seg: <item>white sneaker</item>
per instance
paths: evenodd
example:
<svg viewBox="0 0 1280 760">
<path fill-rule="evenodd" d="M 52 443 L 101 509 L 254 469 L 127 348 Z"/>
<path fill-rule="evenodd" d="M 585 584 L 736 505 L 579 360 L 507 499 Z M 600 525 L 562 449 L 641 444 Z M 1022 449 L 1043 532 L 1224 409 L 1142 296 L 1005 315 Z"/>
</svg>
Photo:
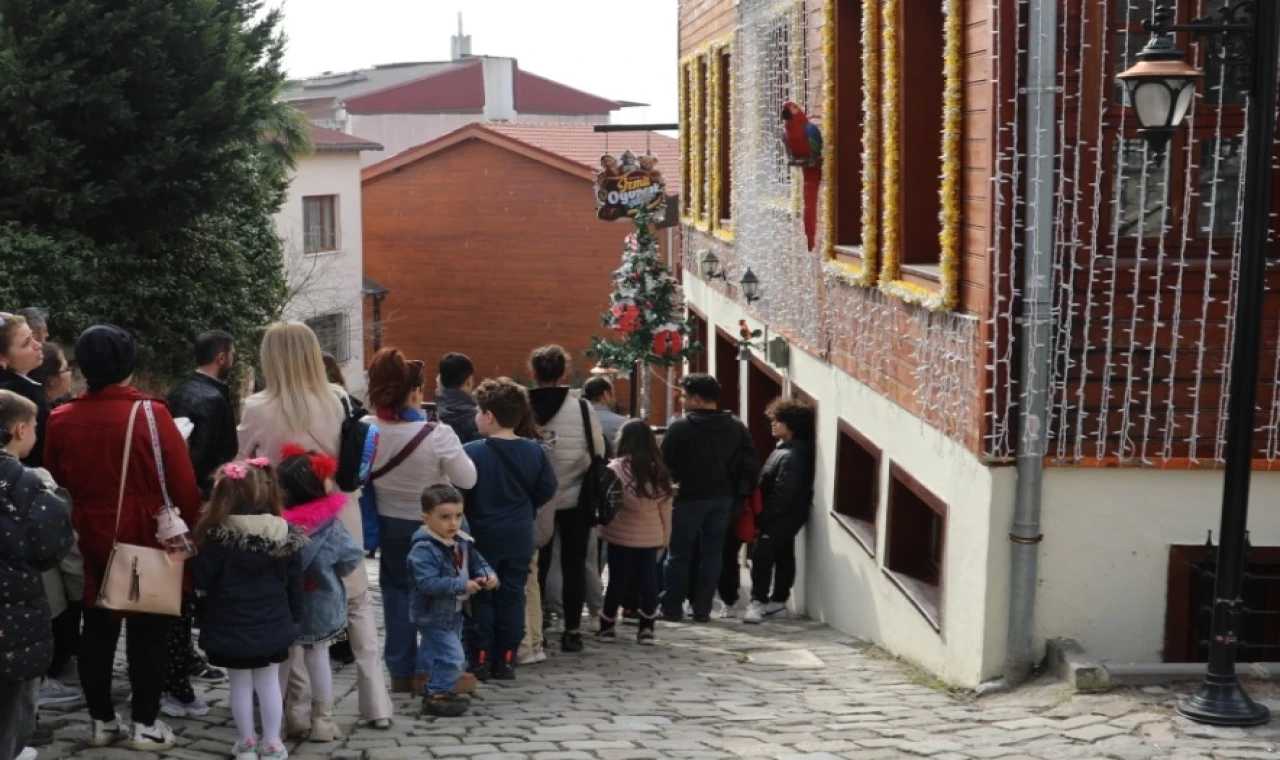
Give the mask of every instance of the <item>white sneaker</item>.
<svg viewBox="0 0 1280 760">
<path fill-rule="evenodd" d="M 789 613 L 785 602 L 769 602 L 764 610 L 764 615 L 772 619 L 785 619 L 789 617 Z"/>
<path fill-rule="evenodd" d="M 272 746 L 263 744 L 259 749 L 257 755 L 257 760 L 288 760 L 289 756 L 287 749 L 283 744 L 279 744 Z"/>
<path fill-rule="evenodd" d="M 83 694 L 78 690 L 68 686 L 53 678 L 46 678 L 42 680 L 37 699 L 37 707 L 41 709 L 52 706 L 73 704 L 83 700 Z"/>
<path fill-rule="evenodd" d="M 167 751 L 175 746 L 175 738 L 171 729 L 163 722 L 157 719 L 150 727 L 135 722 L 132 741 L 130 745 L 134 750 L 145 751 Z"/>
<path fill-rule="evenodd" d="M 16 756 L 15 760 L 36 760 L 38 756 L 38 751 L 32 747 L 26 747 Z"/>
<path fill-rule="evenodd" d="M 233 757 L 237 760 L 259 760 L 260 754 L 258 748 L 256 738 L 250 738 L 245 740 L 239 741 L 233 746 Z"/>
<path fill-rule="evenodd" d="M 743 623 L 754 624 L 761 623 L 764 619 L 766 607 L 763 603 L 753 600 L 750 604 L 743 618 Z"/>
<path fill-rule="evenodd" d="M 113 721 L 105 721 L 93 720 L 90 737 L 87 741 L 88 746 L 96 748 L 106 747 L 130 737 L 129 729 L 118 716 Z"/>
<path fill-rule="evenodd" d="M 718 615 L 721 619 L 736 619 L 738 616 L 738 610 L 736 606 L 724 605 L 719 612 Z"/>
<path fill-rule="evenodd" d="M 197 698 L 197 699 L 189 703 L 182 702 L 173 697 L 166 695 L 162 700 L 160 708 L 161 712 L 168 716 L 177 718 L 198 717 L 208 715 L 211 709 L 207 703 Z"/>
</svg>

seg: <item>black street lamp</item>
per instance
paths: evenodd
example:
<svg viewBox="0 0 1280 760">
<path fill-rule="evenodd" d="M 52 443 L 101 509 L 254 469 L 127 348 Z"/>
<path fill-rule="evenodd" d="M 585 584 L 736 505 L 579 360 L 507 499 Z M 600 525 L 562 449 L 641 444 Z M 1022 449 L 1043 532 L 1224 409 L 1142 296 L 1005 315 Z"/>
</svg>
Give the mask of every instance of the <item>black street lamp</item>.
<svg viewBox="0 0 1280 760">
<path fill-rule="evenodd" d="M 749 267 L 741 279 L 740 284 L 744 298 L 749 305 L 760 298 L 759 294 L 760 282 L 757 276 L 756 276 Z"/>
<path fill-rule="evenodd" d="M 1147 26 L 1153 37 L 1132 68 L 1118 76 L 1129 88 L 1143 134 L 1154 152 L 1161 154 L 1172 132 L 1187 113 L 1198 72 L 1182 62 L 1169 36 L 1173 32 L 1188 32 L 1206 39 L 1221 63 L 1235 67 L 1249 94 L 1246 167 L 1244 187 L 1238 300 L 1236 305 L 1220 537 L 1207 674 L 1194 696 L 1177 703 L 1178 713 L 1192 720 L 1219 726 L 1254 726 L 1270 720 L 1267 708 L 1252 701 L 1242 688 L 1234 668 L 1246 613 L 1241 593 L 1246 557 L 1247 523 L 1262 322 L 1277 95 L 1277 65 L 1280 58 L 1280 0 L 1239 0 L 1210 17 L 1180 25 L 1171 23 L 1168 8 L 1160 8 Z"/>
</svg>

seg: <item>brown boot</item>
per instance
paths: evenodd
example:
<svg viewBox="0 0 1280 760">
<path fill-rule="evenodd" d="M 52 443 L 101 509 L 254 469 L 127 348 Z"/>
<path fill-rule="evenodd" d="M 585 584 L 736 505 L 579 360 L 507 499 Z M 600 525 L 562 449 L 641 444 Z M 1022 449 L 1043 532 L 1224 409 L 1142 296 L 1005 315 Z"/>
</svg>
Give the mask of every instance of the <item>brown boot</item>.
<svg viewBox="0 0 1280 760">
<path fill-rule="evenodd" d="M 470 694 L 475 692 L 478 687 L 478 681 L 474 674 L 464 672 L 460 677 L 451 690 L 455 694 Z"/>
<path fill-rule="evenodd" d="M 399 678 L 393 677 L 391 680 L 391 689 L 392 693 L 412 693 L 416 695 L 421 695 L 421 689 L 416 678 Z"/>
<path fill-rule="evenodd" d="M 423 696 L 430 676 L 426 674 L 418 674 L 412 680 L 413 693 L 417 696 Z"/>
</svg>

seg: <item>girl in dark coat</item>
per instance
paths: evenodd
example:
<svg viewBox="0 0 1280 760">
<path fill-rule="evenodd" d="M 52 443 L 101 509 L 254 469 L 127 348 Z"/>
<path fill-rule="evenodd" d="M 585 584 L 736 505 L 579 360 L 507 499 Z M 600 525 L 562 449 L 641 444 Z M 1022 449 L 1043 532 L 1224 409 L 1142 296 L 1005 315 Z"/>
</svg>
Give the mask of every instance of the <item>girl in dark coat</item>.
<svg viewBox="0 0 1280 760">
<path fill-rule="evenodd" d="M 286 756 L 280 734 L 283 713 L 278 664 L 288 659 L 302 613 L 301 551 L 309 542 L 303 531 L 290 525 L 281 516 L 281 504 L 275 476 L 265 458 L 225 464 L 216 473 L 210 501 L 194 535 L 201 549 L 192 567 L 195 588 L 208 594 L 200 641 L 212 664 L 229 670 L 231 708 L 240 738 L 232 751 L 237 760 L 282 759 Z M 262 714 L 263 735 L 260 745 L 255 732 L 253 705 L 255 691 Z"/>
<path fill-rule="evenodd" d="M 743 623 L 758 623 L 767 617 L 786 616 L 787 604 L 796 575 L 795 538 L 808 519 L 814 495 L 815 459 L 814 442 L 815 416 L 813 407 L 801 401 L 778 398 L 767 407 L 766 414 L 771 421 L 771 433 L 780 442 L 765 464 L 760 487 L 763 503 L 763 510 L 756 518 L 757 535 L 751 558 L 752 600 Z"/>
</svg>

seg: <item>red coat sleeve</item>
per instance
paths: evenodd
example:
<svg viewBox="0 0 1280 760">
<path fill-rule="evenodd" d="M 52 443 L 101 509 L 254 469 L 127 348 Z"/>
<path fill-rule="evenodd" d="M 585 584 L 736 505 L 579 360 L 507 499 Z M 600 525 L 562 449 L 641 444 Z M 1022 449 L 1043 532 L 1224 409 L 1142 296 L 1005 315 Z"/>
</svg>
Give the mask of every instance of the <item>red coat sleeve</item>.
<svg viewBox="0 0 1280 760">
<path fill-rule="evenodd" d="M 164 402 L 153 402 L 157 428 L 160 436 L 161 451 L 165 461 L 166 486 L 183 519 L 191 529 L 195 528 L 201 514 L 201 498 L 186 443 Z"/>
</svg>

